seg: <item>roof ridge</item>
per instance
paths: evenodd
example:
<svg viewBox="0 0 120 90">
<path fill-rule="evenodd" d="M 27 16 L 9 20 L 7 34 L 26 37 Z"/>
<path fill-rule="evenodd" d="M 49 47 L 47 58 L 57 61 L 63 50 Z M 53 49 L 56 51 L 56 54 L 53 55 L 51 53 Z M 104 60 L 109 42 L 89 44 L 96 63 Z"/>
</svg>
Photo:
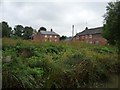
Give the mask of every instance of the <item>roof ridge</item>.
<svg viewBox="0 0 120 90">
<path fill-rule="evenodd" d="M 102 28 L 104 27 L 97 27 L 95 28 L 89 28 L 91 29 L 88 28 L 87 30 L 90 30 Z"/>
<path fill-rule="evenodd" d="M 52 35 L 60 35 L 53 31 L 41 31 L 40 30 L 41 34 L 45 34 L 49 35 L 47 34 Z"/>
<path fill-rule="evenodd" d="M 81 32 L 80 32 L 77 34 L 75 35 L 81 35 L 94 34 L 101 33 L 102 27 L 98 27 L 94 28 L 86 29 Z"/>
</svg>

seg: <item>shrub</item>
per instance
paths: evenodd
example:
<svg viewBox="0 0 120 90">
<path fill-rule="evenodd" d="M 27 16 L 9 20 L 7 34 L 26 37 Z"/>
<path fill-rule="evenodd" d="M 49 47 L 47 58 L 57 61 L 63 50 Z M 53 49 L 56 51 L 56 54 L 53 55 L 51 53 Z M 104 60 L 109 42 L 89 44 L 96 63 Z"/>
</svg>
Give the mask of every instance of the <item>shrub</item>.
<svg viewBox="0 0 120 90">
<path fill-rule="evenodd" d="M 70 42 L 64 43 L 66 42 L 55 43 L 45 42 L 43 43 L 30 41 L 24 40 L 18 40 L 4 39 L 3 44 L 2 54 L 3 54 L 2 60 L 3 62 L 2 66 L 3 76 L 3 87 L 12 88 L 12 87 L 27 88 L 79 88 L 83 88 L 100 87 L 105 85 L 103 84 L 109 81 L 109 76 L 111 73 L 118 74 L 120 70 L 120 63 L 117 59 L 117 54 L 115 48 L 111 46 L 90 45 L 88 44 L 76 42 Z M 8 41 L 13 41 L 9 43 Z"/>
</svg>

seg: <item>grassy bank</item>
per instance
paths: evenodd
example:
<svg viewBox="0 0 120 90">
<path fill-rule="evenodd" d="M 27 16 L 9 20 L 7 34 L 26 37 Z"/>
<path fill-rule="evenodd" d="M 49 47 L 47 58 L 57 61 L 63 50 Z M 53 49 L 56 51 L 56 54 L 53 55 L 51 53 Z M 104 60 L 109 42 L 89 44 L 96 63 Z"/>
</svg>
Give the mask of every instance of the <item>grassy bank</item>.
<svg viewBox="0 0 120 90">
<path fill-rule="evenodd" d="M 109 87 L 109 86 L 105 84 L 111 80 L 110 78 L 110 74 L 118 75 L 120 67 L 119 68 L 120 64 L 117 59 L 117 51 L 115 47 L 111 46 L 92 45 L 83 43 L 75 42 L 67 42 L 53 43 L 47 42 L 41 43 L 43 42 L 37 42 L 29 40 L 15 40 L 7 38 L 3 38 L 2 44 L 2 55 L 3 53 L 2 62 L 3 62 L 2 66 L 3 78 L 3 87 L 8 87 L 33 88 L 55 88 L 53 87 L 60 88 L 83 88 L 104 87 Z"/>
</svg>

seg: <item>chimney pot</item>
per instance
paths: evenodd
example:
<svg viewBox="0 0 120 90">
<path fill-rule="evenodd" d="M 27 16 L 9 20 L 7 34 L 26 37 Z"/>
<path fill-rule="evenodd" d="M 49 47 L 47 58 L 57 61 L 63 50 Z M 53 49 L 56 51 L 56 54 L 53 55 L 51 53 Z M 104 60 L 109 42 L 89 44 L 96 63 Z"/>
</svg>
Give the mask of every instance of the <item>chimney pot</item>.
<svg viewBox="0 0 120 90">
<path fill-rule="evenodd" d="M 53 31 L 51 28 L 51 33 Z"/>
</svg>

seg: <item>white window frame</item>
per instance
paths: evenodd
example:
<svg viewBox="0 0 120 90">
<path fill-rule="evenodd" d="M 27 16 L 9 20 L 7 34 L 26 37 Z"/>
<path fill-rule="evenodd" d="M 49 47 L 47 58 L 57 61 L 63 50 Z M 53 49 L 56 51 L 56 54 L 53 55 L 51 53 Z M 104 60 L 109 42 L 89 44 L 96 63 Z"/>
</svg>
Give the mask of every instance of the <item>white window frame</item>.
<svg viewBox="0 0 120 90">
<path fill-rule="evenodd" d="M 47 35 L 45 35 L 45 38 L 47 38 Z"/>
<path fill-rule="evenodd" d="M 53 36 L 56 38 L 57 38 L 57 36 Z"/>
<path fill-rule="evenodd" d="M 92 35 L 89 35 L 89 38 L 92 38 Z"/>
<path fill-rule="evenodd" d="M 50 38 L 52 38 L 52 35 L 50 35 Z"/>
</svg>

